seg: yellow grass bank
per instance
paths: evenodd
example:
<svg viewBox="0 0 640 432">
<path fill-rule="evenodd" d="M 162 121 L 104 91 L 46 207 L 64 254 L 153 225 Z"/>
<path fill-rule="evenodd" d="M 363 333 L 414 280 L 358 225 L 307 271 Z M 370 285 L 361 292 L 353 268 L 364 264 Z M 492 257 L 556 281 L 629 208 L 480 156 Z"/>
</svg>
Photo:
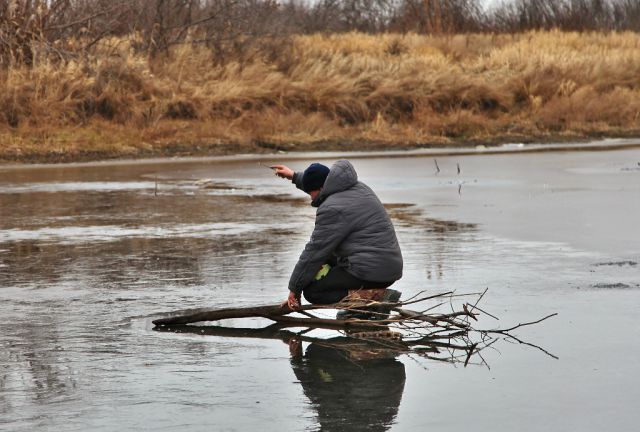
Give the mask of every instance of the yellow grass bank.
<svg viewBox="0 0 640 432">
<path fill-rule="evenodd" d="M 482 142 L 553 140 L 581 137 L 637 135 L 640 128 L 640 35 L 633 33 L 571 33 L 553 31 L 506 35 L 465 35 L 443 36 L 351 34 L 296 36 L 216 66 L 208 49 L 184 44 L 173 49 L 168 56 L 151 60 L 135 50 L 135 37 L 106 40 L 90 54 L 62 63 L 38 57 L 33 67 L 14 66 L 0 72 L 0 160 L 59 161 L 182 154 L 217 154 L 295 150 L 407 148 L 430 145 L 443 146 Z"/>
</svg>

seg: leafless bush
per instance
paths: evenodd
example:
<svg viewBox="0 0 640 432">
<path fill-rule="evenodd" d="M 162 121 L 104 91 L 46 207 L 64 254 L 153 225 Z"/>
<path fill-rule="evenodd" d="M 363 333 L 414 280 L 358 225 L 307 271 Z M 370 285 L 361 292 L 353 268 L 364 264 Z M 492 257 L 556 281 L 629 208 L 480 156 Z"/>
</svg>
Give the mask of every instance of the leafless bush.
<svg viewBox="0 0 640 432">
<path fill-rule="evenodd" d="M 483 28 L 485 19 L 479 1 L 475 0 L 403 0 L 399 5 L 397 17 L 391 22 L 391 27 L 404 32 L 411 31 L 430 34 L 453 33 L 479 31 Z"/>
<path fill-rule="evenodd" d="M 68 0 L 1 0 L 0 5 L 0 65 L 5 67 L 13 63 L 31 65 L 40 55 L 47 59 L 58 58 L 67 58 L 90 48 L 107 35 L 128 33 L 132 28 L 130 18 L 133 9 L 129 1 L 123 0 L 80 0 L 72 2 Z"/>
<path fill-rule="evenodd" d="M 640 3 L 636 0 L 618 0 L 613 2 L 612 7 L 611 17 L 614 29 L 619 30 L 623 30 L 640 31 Z"/>
<path fill-rule="evenodd" d="M 484 11 L 479 0 L 291 0 L 285 1 L 263 0 L 0 0 L 0 69 L 13 64 L 31 65 L 39 58 L 62 60 L 85 55 L 103 40 L 112 36 L 137 35 L 135 49 L 153 58 L 169 54 L 172 46 L 183 44 L 195 44 L 207 46 L 214 55 L 214 63 L 223 64 L 231 60 L 245 63 L 266 55 L 273 61 L 282 45 L 285 54 L 289 35 L 304 33 L 357 31 L 371 33 L 394 31 L 403 33 L 442 34 L 477 32 L 519 32 L 533 29 L 594 30 L 640 30 L 640 3 L 636 0 L 505 0 L 489 11 Z"/>
<path fill-rule="evenodd" d="M 147 52 L 152 57 L 167 53 L 171 46 L 187 43 L 207 45 L 214 53 L 217 60 L 223 62 L 232 56 L 243 55 L 258 37 L 285 34 L 286 15 L 277 2 L 269 0 L 39 0 L 0 0 L 0 66 L 5 67 L 13 63 L 31 65 L 38 55 L 61 59 L 82 55 L 106 37 L 137 33 L 142 37 L 136 49 Z"/>
<path fill-rule="evenodd" d="M 289 0 L 282 9 L 287 18 L 289 31 L 299 33 L 338 32 L 357 31 L 371 33 L 386 31 L 389 27 L 389 23 L 397 12 L 397 1 L 393 0 L 322 0 L 314 2 L 309 2 L 302 0 Z"/>
<path fill-rule="evenodd" d="M 488 26 L 496 31 L 517 32 L 535 29 L 549 29 L 554 28 L 573 31 L 622 30 L 629 30 L 636 31 L 640 30 L 640 3 L 634 0 L 512 0 L 503 2 L 491 12 L 488 18 Z"/>
</svg>

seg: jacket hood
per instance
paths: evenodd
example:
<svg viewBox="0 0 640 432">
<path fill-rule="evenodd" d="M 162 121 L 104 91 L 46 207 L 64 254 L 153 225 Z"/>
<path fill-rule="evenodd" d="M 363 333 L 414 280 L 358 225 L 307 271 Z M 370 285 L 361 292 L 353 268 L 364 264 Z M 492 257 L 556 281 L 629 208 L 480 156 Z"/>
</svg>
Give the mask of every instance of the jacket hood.
<svg viewBox="0 0 640 432">
<path fill-rule="evenodd" d="M 358 180 L 357 174 L 351 163 L 347 160 L 339 160 L 333 164 L 327 177 L 321 192 L 316 199 L 312 203 L 313 207 L 318 207 L 327 197 L 335 193 L 346 190 L 357 184 Z"/>
</svg>

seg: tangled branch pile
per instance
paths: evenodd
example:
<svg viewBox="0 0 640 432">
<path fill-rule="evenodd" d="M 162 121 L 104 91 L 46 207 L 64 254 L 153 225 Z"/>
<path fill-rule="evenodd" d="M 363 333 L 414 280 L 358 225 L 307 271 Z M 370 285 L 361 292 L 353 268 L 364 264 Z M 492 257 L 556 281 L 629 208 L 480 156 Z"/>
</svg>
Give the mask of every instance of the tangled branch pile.
<svg viewBox="0 0 640 432">
<path fill-rule="evenodd" d="M 354 300 L 328 305 L 305 305 L 296 314 L 285 306 L 279 305 L 238 308 L 197 310 L 154 320 L 155 330 L 167 332 L 205 334 L 222 336 L 271 338 L 287 340 L 295 337 L 303 341 L 330 344 L 333 339 L 314 338 L 305 335 L 310 329 L 323 328 L 341 331 L 348 338 L 339 340 L 340 345 L 335 348 L 370 351 L 381 355 L 417 354 L 433 360 L 468 363 L 476 353 L 483 363 L 481 351 L 496 342 L 498 336 L 536 348 L 553 358 L 557 357 L 540 347 L 523 341 L 511 333 L 515 329 L 538 323 L 556 315 L 552 314 L 532 322 L 522 323 L 507 329 L 475 329 L 470 320 L 477 321 L 480 314 L 496 318 L 479 308 L 478 304 L 485 293 L 460 295 L 450 292 L 426 296 L 419 294 L 405 301 L 394 303 Z M 272 326 L 260 329 L 237 328 L 216 326 L 194 326 L 189 324 L 210 321 L 252 317 L 266 318 L 275 322 Z M 372 319 L 336 319 L 318 316 L 317 312 L 327 309 L 349 311 L 355 313 L 367 312 Z M 452 306 L 455 299 L 475 297 L 475 303 L 464 302 L 456 311 Z M 445 313 L 433 312 L 443 304 L 450 304 L 453 312 Z M 303 332 L 295 333 L 282 330 L 294 327 L 303 328 Z M 437 302 L 419 310 L 412 309 L 426 302 Z M 390 313 L 371 312 L 386 308 Z"/>
</svg>

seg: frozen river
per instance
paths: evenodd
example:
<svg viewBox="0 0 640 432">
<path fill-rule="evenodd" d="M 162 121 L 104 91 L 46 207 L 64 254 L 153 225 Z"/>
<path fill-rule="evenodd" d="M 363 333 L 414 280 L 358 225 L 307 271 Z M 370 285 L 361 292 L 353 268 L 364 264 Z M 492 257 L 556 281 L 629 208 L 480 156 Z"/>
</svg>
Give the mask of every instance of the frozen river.
<svg viewBox="0 0 640 432">
<path fill-rule="evenodd" d="M 635 345 L 640 331 L 640 149 L 568 152 L 353 158 L 359 177 L 377 192 L 394 220 L 405 260 L 405 275 L 395 286 L 407 298 L 420 291 L 487 292 L 480 306 L 501 320 L 483 318 L 479 327 L 507 327 L 558 312 L 557 317 L 515 332 L 522 339 L 558 356 L 556 360 L 536 348 L 500 340 L 482 353 L 487 365 L 476 363 L 465 367 L 404 355 L 382 361 L 354 362 L 314 344 L 303 344 L 304 358 L 292 359 L 287 345 L 278 340 L 154 332 L 150 321 L 164 312 L 180 309 L 266 304 L 284 300 L 289 275 L 313 227 L 314 211 L 303 194 L 252 158 L 0 168 L 0 430 L 111 431 L 115 430 L 264 431 L 323 430 L 423 430 L 564 431 L 636 430 L 640 417 L 640 351 Z M 281 163 L 303 170 L 312 160 L 331 164 L 335 158 L 262 157 L 262 164 Z"/>
</svg>

